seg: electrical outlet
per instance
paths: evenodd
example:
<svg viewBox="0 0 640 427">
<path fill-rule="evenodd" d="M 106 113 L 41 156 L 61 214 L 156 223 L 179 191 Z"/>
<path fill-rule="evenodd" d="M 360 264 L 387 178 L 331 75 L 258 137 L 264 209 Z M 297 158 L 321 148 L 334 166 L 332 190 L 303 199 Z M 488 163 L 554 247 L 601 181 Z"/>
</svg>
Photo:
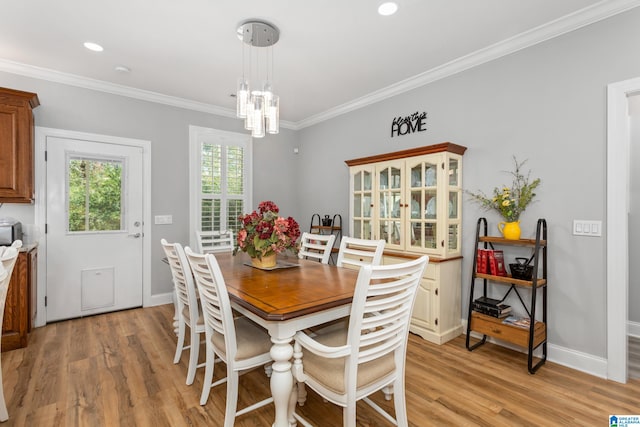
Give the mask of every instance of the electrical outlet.
<svg viewBox="0 0 640 427">
<path fill-rule="evenodd" d="M 598 237 L 602 237 L 602 221 L 590 220 L 573 220 L 573 235 L 585 236 Z"/>
<path fill-rule="evenodd" d="M 154 221 L 156 225 L 165 225 L 172 224 L 172 215 L 157 215 L 154 217 Z"/>
</svg>

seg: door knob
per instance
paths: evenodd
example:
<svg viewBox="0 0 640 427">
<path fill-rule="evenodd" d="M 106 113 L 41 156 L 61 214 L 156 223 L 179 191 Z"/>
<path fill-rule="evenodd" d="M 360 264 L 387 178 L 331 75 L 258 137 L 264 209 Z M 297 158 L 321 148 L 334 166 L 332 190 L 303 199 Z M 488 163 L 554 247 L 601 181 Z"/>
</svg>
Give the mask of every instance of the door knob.
<svg viewBox="0 0 640 427">
<path fill-rule="evenodd" d="M 139 238 L 143 235 L 139 232 L 134 234 L 129 234 L 128 237 Z"/>
</svg>

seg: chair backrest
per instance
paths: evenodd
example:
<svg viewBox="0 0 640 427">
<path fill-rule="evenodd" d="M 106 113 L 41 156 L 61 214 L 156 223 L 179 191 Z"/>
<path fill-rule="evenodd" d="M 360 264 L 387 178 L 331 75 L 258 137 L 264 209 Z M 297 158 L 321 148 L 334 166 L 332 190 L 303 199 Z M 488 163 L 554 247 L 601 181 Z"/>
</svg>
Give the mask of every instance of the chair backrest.
<svg viewBox="0 0 640 427">
<path fill-rule="evenodd" d="M 0 261 L 2 265 L 7 272 L 9 281 L 11 279 L 12 273 L 16 263 L 19 251 L 18 250 L 22 245 L 22 241 L 18 241 L 19 245 L 7 247 L 3 249 L 5 250 L 0 254 Z"/>
<path fill-rule="evenodd" d="M 12 273 L 18 257 L 18 250 L 14 247 L 9 247 L 4 249 L 0 258 L 0 319 L 2 319 L 4 315 L 4 310 L 9 283 L 11 279 Z M 0 386 L 2 386 L 1 381 L 2 377 L 0 373 Z"/>
<path fill-rule="evenodd" d="M 347 344 L 352 350 L 351 356 L 345 366 L 345 384 L 347 388 L 356 389 L 357 366 L 393 353 L 395 368 L 398 372 L 404 372 L 404 365 L 410 320 L 418 286 L 430 258 L 426 256 L 403 263 L 381 266 L 363 266 L 359 272 L 350 315 Z"/>
<path fill-rule="evenodd" d="M 225 231 L 196 231 L 198 249 L 199 253 L 231 252 L 234 248 L 234 239 L 232 230 Z"/>
<path fill-rule="evenodd" d="M 187 307 L 189 311 L 189 318 L 194 322 L 193 327 L 200 315 L 196 290 L 196 288 L 191 270 L 185 255 L 184 249 L 180 243 L 168 243 L 165 239 L 161 239 L 161 243 L 168 260 L 169 265 L 171 269 L 173 282 L 175 287 L 179 313 L 181 314 L 184 308 Z"/>
<path fill-rule="evenodd" d="M 380 265 L 382 260 L 383 251 L 385 246 L 385 240 L 374 240 L 362 239 L 344 236 L 341 241 L 336 266 L 343 267 L 359 268 L 365 265 Z"/>
<path fill-rule="evenodd" d="M 320 260 L 324 264 L 328 264 L 334 244 L 336 236 L 332 234 L 327 235 L 311 234 L 313 233 L 304 232 L 301 237 L 301 243 L 298 255 L 300 259 L 307 258 L 312 258 Z"/>
<path fill-rule="evenodd" d="M 226 361 L 235 360 L 237 349 L 237 344 L 232 310 L 225 282 L 217 260 L 213 254 L 201 254 L 195 253 L 187 246 L 185 253 L 193 273 L 200 296 L 203 313 L 207 340 L 214 343 L 218 340 L 212 340 L 215 333 L 224 336 L 224 355 L 218 354 Z"/>
</svg>

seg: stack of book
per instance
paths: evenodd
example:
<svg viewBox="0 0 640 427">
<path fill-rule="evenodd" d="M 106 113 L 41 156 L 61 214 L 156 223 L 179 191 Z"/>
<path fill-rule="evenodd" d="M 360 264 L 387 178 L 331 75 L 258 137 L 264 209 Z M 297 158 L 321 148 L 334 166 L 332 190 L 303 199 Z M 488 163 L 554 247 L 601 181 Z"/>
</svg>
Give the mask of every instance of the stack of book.
<svg viewBox="0 0 640 427">
<path fill-rule="evenodd" d="M 503 318 L 508 316 L 511 311 L 511 306 L 503 303 L 499 300 L 485 297 L 481 297 L 474 300 L 473 305 L 473 310 L 480 313 L 494 317 L 499 318 Z"/>
<path fill-rule="evenodd" d="M 476 269 L 477 273 L 489 274 L 499 276 L 507 276 L 504 261 L 504 254 L 502 250 L 482 249 L 478 249 L 477 252 Z"/>
</svg>

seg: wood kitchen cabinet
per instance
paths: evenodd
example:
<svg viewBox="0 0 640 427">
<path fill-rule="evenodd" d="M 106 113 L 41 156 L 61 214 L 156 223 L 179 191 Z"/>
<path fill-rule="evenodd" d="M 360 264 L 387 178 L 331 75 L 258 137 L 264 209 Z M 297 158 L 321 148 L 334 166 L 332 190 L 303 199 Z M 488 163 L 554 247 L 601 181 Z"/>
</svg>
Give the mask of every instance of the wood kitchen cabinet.
<svg viewBox="0 0 640 427">
<path fill-rule="evenodd" d="M 39 105 L 37 94 L 4 88 L 0 88 L 0 203 L 31 203 L 34 198 L 34 126 L 32 110 Z"/>
<path fill-rule="evenodd" d="M 2 352 L 27 346 L 28 334 L 34 325 L 35 317 L 37 308 L 36 299 L 37 273 L 37 246 L 28 246 L 21 249 L 13 271 L 6 299 L 2 329 L 2 339 L 1 348 Z"/>
</svg>

